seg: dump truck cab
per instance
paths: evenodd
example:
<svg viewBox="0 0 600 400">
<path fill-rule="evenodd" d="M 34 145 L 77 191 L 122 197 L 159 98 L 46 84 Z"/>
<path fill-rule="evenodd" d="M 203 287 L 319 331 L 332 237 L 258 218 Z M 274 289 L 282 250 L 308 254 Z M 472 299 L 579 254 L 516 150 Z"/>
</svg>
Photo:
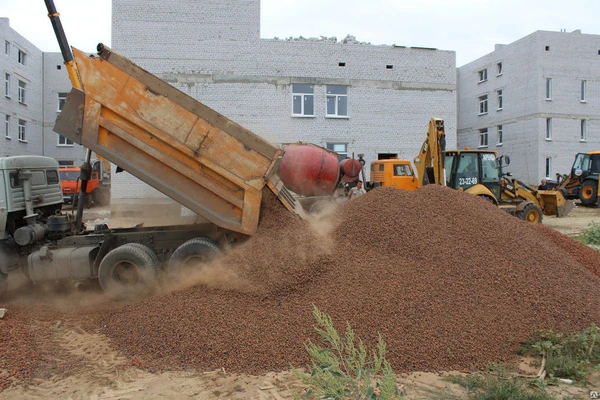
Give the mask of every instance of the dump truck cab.
<svg viewBox="0 0 600 400">
<path fill-rule="evenodd" d="M 100 160 L 95 160 L 92 164 L 92 169 L 90 178 L 86 186 L 86 194 L 90 195 L 86 197 L 86 206 L 89 207 L 92 203 L 101 206 L 110 203 L 110 175 L 105 172 L 103 165 L 105 163 Z M 75 204 L 77 200 L 77 196 L 81 189 L 81 168 L 74 166 L 60 167 L 59 170 L 62 190 L 65 204 Z"/>
<path fill-rule="evenodd" d="M 365 189 L 368 191 L 380 186 L 387 187 L 394 187 L 399 189 L 414 190 L 419 187 L 419 183 L 409 160 L 398 159 L 373 160 L 370 165 L 370 178 L 365 185 Z"/>
<path fill-rule="evenodd" d="M 8 272 L 21 266 L 19 255 L 14 245 L 15 240 L 25 240 L 30 236 L 38 237 L 44 234 L 44 228 L 37 221 L 47 221 L 47 218 L 60 212 L 63 202 L 62 192 L 59 178 L 57 161 L 52 158 L 40 156 L 14 156 L 0 158 L 0 295 Z"/>
</svg>

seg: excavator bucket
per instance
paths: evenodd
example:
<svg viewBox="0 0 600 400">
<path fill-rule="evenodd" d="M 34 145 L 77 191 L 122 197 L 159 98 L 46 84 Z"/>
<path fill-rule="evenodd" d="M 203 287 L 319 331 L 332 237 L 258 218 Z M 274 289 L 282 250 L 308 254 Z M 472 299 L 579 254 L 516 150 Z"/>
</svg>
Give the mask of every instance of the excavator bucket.
<svg viewBox="0 0 600 400">
<path fill-rule="evenodd" d="M 558 217 L 562 217 L 567 216 L 574 207 L 574 202 L 566 200 L 562 193 L 558 191 L 546 190 L 539 190 L 537 194 L 540 201 L 544 215 L 554 215 Z"/>
</svg>

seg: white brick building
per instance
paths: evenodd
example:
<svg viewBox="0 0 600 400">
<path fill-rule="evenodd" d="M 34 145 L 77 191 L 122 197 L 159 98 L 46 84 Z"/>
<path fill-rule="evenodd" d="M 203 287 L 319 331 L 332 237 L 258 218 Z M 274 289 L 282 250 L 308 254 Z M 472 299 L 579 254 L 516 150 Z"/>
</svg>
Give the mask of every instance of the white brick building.
<svg viewBox="0 0 600 400">
<path fill-rule="evenodd" d="M 4 84 L 3 94 L 0 98 L 0 119 L 2 123 L 2 133 L 0 137 L 0 156 L 27 155 L 46 155 L 57 159 L 62 164 L 80 164 L 83 160 L 84 151 L 82 147 L 68 142 L 52 131 L 58 113 L 59 101 L 59 94 L 70 91 L 71 85 L 60 53 L 44 53 L 9 26 L 9 18 L 0 18 L 0 44 L 2 48 L 0 55 L 0 68 Z"/>
<path fill-rule="evenodd" d="M 449 146 L 456 142 L 456 85 L 455 52 L 398 46 L 377 46 L 361 43 L 350 36 L 342 41 L 331 38 L 305 39 L 260 39 L 260 2 L 256 0 L 176 0 L 167 3 L 160 1 L 113 0 L 112 48 L 186 93 L 264 138 L 278 144 L 301 141 L 327 146 L 348 155 L 364 154 L 367 163 L 383 154 L 392 154 L 413 160 L 424 139 L 430 118 L 439 117 L 445 119 Z M 133 191 L 139 197 L 160 196 L 152 190 L 140 188 L 132 191 L 133 178 L 120 174 L 113 178 L 113 203 L 130 201 Z M 294 89 L 298 100 L 306 99 L 309 103 L 298 102 L 294 110 Z"/>
<path fill-rule="evenodd" d="M 509 45 L 497 45 L 495 51 L 458 69 L 458 128 L 457 141 L 459 147 L 488 148 L 510 156 L 511 164 L 506 170 L 527 183 L 536 183 L 545 177 L 554 179 L 556 173 L 569 173 L 576 153 L 600 149 L 600 35 L 583 34 L 579 31 L 567 32 L 537 31 Z"/>
</svg>

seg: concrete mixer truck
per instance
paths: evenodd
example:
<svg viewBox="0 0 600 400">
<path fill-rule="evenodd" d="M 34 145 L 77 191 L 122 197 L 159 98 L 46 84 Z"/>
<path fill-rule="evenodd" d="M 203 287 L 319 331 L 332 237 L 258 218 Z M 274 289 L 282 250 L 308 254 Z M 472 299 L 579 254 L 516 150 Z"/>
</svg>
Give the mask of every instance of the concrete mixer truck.
<svg viewBox="0 0 600 400">
<path fill-rule="evenodd" d="M 336 154 L 314 145 L 294 144 L 279 148 L 178 90 L 101 44 L 96 55 L 91 56 L 68 46 L 53 0 L 45 1 L 73 87 L 55 124 L 54 131 L 87 148 L 86 160 L 81 167 L 81 187 L 76 215 L 61 213 L 62 196 L 57 161 L 36 155 L 0 158 L 0 295 L 7 290 L 7 275 L 19 269 L 34 283 L 64 281 L 78 283 L 97 279 L 103 290 L 118 296 L 128 296 L 153 291 L 162 275 L 180 275 L 189 267 L 218 256 L 222 250 L 245 240 L 256 231 L 259 220 L 262 196 L 265 190 L 271 190 L 287 209 L 301 218 L 316 201 L 332 195 L 339 188 L 357 181 L 361 164 L 352 159 L 339 162 Z M 206 223 L 178 226 L 144 227 L 112 229 L 102 223 L 89 231 L 82 222 L 83 206 L 91 173 L 90 158 L 93 152 L 135 176 L 206 219 Z"/>
</svg>

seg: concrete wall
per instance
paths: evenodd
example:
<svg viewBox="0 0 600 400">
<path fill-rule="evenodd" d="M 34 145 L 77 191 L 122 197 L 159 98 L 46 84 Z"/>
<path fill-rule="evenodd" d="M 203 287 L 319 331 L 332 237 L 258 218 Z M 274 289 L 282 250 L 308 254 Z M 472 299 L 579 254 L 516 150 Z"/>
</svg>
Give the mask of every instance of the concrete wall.
<svg viewBox="0 0 600 400">
<path fill-rule="evenodd" d="M 377 159 L 377 153 L 396 153 L 401 157 L 412 159 L 417 154 L 424 139 L 430 117 L 445 118 L 449 145 L 456 143 L 456 85 L 455 52 L 391 46 L 375 46 L 363 43 L 350 36 L 341 40 L 334 38 L 304 39 L 260 39 L 259 1 L 174 1 L 158 12 L 152 5 L 141 8 L 129 0 L 113 0 L 113 50 L 122 54 L 191 96 L 266 139 L 278 144 L 301 141 L 324 145 L 331 143 L 347 143 L 349 155 L 363 153 L 367 162 Z M 308 118 L 292 117 L 292 83 L 309 83 L 314 85 L 315 116 Z M 328 84 L 348 86 L 348 118 L 326 118 L 326 88 Z M 135 184 L 131 177 L 118 175 L 113 197 L 126 201 L 128 194 L 118 193 L 118 187 L 130 188 Z M 138 185 L 136 191 L 146 196 L 159 196 L 156 192 Z M 214 13 L 216 28 L 204 24 L 200 21 Z M 188 14 L 183 24 L 173 10 L 181 10 Z"/>
<path fill-rule="evenodd" d="M 0 152 L 0 156 L 43 154 L 42 128 L 42 104 L 43 82 L 42 72 L 43 62 L 43 53 L 9 26 L 9 19 L 0 17 L 0 65 L 2 88 L 2 94 L 0 98 L 0 122 L 1 131 L 0 140 L 2 144 Z M 19 103 L 18 97 L 19 80 L 25 83 L 25 103 Z M 18 130 L 19 120 L 25 121 L 25 141 L 18 140 Z M 5 91 L 5 75 L 10 73 L 10 89 L 7 97 Z M 18 54 L 19 50 L 25 53 L 25 64 L 18 63 Z M 6 136 L 5 122 L 7 114 L 10 118 L 10 124 L 8 136 Z M 9 54 L 5 53 L 5 43 L 9 42 Z"/>
<path fill-rule="evenodd" d="M 83 161 L 83 149 L 79 146 L 58 146 L 58 134 L 52 131 L 57 115 L 58 92 L 69 92 L 71 87 L 60 53 L 44 53 L 12 28 L 7 18 L 0 18 L 0 69 L 2 86 L 0 100 L 0 156 L 29 155 L 43 155 L 52 157 L 62 161 L 69 161 L 78 165 Z M 25 82 L 26 86 L 25 105 L 18 102 L 18 80 Z M 18 141 L 18 125 L 19 119 L 26 121 L 26 134 L 25 141 Z M 11 74 L 9 98 L 5 96 L 5 73 Z M 21 49 L 25 54 L 25 65 L 18 63 L 18 53 Z M 7 115 L 11 117 L 8 137 L 6 136 L 5 121 Z M 5 54 L 5 42 L 10 42 L 10 54 Z"/>
<path fill-rule="evenodd" d="M 43 70 L 44 88 L 44 98 L 43 107 L 44 123 L 45 155 L 52 157 L 60 161 L 78 166 L 83 163 L 85 156 L 85 149 L 81 146 L 77 144 L 59 144 L 59 135 L 53 131 L 54 124 L 59 114 L 58 107 L 58 98 L 59 93 L 68 93 L 72 87 L 61 53 L 43 53 L 44 66 Z"/>
<path fill-rule="evenodd" d="M 491 133 L 488 147 L 511 156 L 512 165 L 507 169 L 526 182 L 535 183 L 546 176 L 546 158 L 551 159 L 550 178 L 554 178 L 556 173 L 568 173 L 577 152 L 598 150 L 600 139 L 600 63 L 600 36 L 583 34 L 578 31 L 570 32 L 554 32 L 538 31 L 508 45 L 497 45 L 495 51 L 458 69 L 458 146 L 478 147 L 479 130 L 485 128 Z M 485 115 L 478 115 L 478 97 L 488 93 L 490 111 Z M 498 125 L 503 125 L 504 138 L 502 146 L 496 146 L 495 131 Z M 496 93 L 500 88 L 503 92 L 503 110 L 496 110 Z M 546 118 L 552 118 L 552 138 L 546 141 Z M 552 81 L 552 100 L 546 100 L 546 81 L 549 77 Z M 488 81 L 479 83 L 478 72 L 484 68 L 488 68 Z M 580 140 L 581 119 L 587 120 L 586 140 Z M 586 80 L 586 102 L 580 101 L 581 80 Z M 502 61 L 503 71 L 501 76 L 496 76 L 496 64 Z"/>
</svg>

